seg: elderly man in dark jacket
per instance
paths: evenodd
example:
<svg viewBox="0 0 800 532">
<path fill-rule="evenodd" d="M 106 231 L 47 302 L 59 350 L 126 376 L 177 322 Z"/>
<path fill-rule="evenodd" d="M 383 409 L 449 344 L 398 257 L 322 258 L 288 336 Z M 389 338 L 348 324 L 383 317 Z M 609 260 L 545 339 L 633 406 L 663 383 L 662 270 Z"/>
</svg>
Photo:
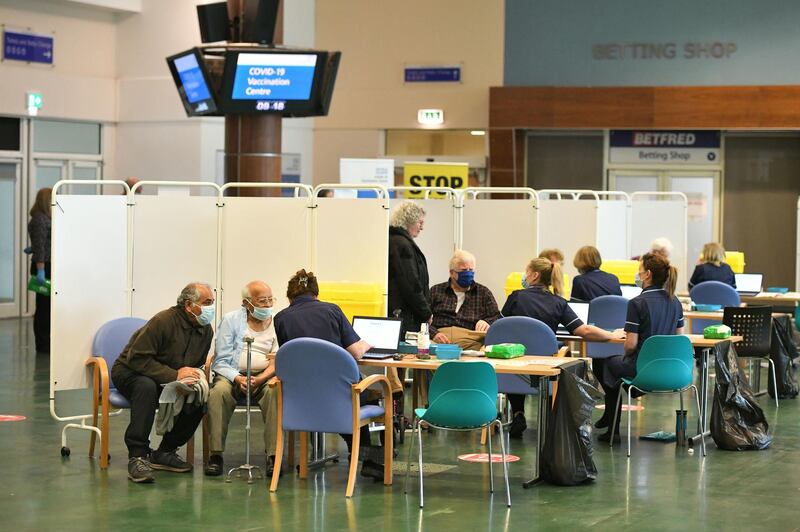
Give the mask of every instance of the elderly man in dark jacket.
<svg viewBox="0 0 800 532">
<path fill-rule="evenodd" d="M 431 317 L 431 297 L 426 258 L 414 241 L 424 227 L 425 210 L 412 201 L 404 201 L 397 206 L 392 214 L 389 233 L 388 316 L 399 316 L 403 322 L 403 332 L 419 330 L 421 323 L 428 322 Z"/>
</svg>

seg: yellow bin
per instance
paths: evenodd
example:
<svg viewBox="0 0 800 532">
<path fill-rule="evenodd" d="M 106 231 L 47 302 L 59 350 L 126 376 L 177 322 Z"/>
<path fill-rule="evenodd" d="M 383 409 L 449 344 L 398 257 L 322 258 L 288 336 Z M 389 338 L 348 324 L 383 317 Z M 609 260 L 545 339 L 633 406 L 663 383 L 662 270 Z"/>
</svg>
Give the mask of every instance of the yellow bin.
<svg viewBox="0 0 800 532">
<path fill-rule="evenodd" d="M 726 263 L 730 266 L 734 273 L 743 273 L 745 265 L 745 258 L 743 252 L 735 251 L 726 251 Z"/>
<path fill-rule="evenodd" d="M 634 260 L 608 260 L 602 262 L 600 269 L 605 272 L 613 274 L 618 277 L 620 284 L 631 285 L 635 284 L 635 276 L 638 271 L 638 261 Z"/>
<path fill-rule="evenodd" d="M 377 284 L 342 282 L 319 282 L 320 291 L 319 300 L 335 304 L 341 308 L 348 320 L 352 322 L 353 316 L 385 316 L 383 292 L 383 287 Z"/>
</svg>

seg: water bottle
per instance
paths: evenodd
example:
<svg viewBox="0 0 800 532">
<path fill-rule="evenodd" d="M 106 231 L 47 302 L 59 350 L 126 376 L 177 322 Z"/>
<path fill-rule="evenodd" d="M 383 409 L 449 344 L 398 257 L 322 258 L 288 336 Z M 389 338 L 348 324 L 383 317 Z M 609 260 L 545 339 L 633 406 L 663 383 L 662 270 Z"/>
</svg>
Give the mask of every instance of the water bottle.
<svg viewBox="0 0 800 532">
<path fill-rule="evenodd" d="M 417 358 L 422 359 L 429 359 L 430 357 L 429 351 L 430 347 L 430 341 L 427 323 L 422 323 L 420 329 L 417 339 L 417 345 L 418 353 Z"/>
<path fill-rule="evenodd" d="M 686 430 L 687 430 L 687 410 L 676 410 L 676 444 L 679 446 L 686 446 L 687 444 Z"/>
</svg>

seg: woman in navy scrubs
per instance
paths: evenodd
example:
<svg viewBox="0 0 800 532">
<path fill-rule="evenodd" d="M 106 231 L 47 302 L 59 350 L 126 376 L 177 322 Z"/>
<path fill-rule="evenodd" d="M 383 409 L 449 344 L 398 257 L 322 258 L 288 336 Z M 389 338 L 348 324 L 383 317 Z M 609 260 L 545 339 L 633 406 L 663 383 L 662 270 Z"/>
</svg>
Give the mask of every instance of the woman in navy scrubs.
<svg viewBox="0 0 800 532">
<path fill-rule="evenodd" d="M 644 341 L 651 336 L 684 334 L 684 320 L 682 307 L 675 294 L 677 271 L 664 256 L 656 253 L 647 253 L 642 257 L 637 275 L 637 285 L 641 285 L 643 289 L 641 294 L 629 302 L 624 330 L 626 334 L 624 348 L 625 354 L 607 359 L 602 375 L 597 375 L 605 390 L 605 409 L 603 417 L 594 425 L 599 428 L 609 427 L 613 421 L 622 379 L 635 377 L 637 356 Z M 619 440 L 619 429 L 620 416 L 617 410 L 617 425 L 614 431 L 615 440 Z M 610 441 L 611 428 L 598 438 L 602 441 Z"/>
<path fill-rule="evenodd" d="M 593 246 L 583 246 L 576 253 L 573 264 L 580 273 L 573 281 L 571 295 L 572 299 L 589 303 L 592 299 L 605 295 L 622 295 L 619 280 L 615 275 L 600 270 L 602 259 L 598 249 Z"/>
<path fill-rule="evenodd" d="M 706 281 L 717 281 L 722 282 L 736 288 L 735 277 L 734 273 L 729 265 L 725 261 L 725 251 L 721 244 L 713 242 L 704 245 L 701 257 L 701 263 L 697 265 L 689 282 L 690 289 L 696 285 Z"/>
<path fill-rule="evenodd" d="M 542 257 L 531 260 L 527 267 L 522 282 L 523 290 L 517 290 L 510 295 L 501 312 L 503 316 L 527 316 L 543 322 L 555 333 L 560 323 L 571 333 L 590 341 L 607 341 L 613 338 L 622 338 L 625 334 L 621 331 L 609 332 L 582 322 L 568 305 L 565 299 L 551 292 L 550 288 L 555 280 L 560 278 L 560 266 Z M 512 407 L 513 419 L 508 431 L 511 437 L 520 438 L 527 425 L 524 414 L 524 395 L 509 394 L 508 398 Z"/>
</svg>

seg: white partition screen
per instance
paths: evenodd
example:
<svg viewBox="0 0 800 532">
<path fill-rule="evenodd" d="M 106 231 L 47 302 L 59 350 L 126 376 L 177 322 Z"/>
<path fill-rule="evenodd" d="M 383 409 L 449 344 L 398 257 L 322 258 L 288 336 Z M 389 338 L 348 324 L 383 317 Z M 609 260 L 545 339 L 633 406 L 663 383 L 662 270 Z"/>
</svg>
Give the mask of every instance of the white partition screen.
<svg viewBox="0 0 800 532">
<path fill-rule="evenodd" d="M 597 235 L 595 244 L 604 260 L 625 260 L 631 258 L 629 235 L 630 237 L 630 205 L 628 199 L 600 199 L 597 211 Z"/>
<path fill-rule="evenodd" d="M 456 248 L 457 232 L 456 205 L 457 197 L 450 188 L 450 196 L 442 199 L 418 199 L 412 200 L 423 208 L 426 212 L 424 228 L 415 240 L 416 244 L 425 256 L 427 261 L 429 278 L 431 285 L 445 281 L 448 275 L 449 260 Z M 405 198 L 390 199 L 390 205 L 392 209 Z"/>
<path fill-rule="evenodd" d="M 57 203 L 52 209 L 52 236 L 51 339 L 51 390 L 58 391 L 87 388 L 90 381 L 84 363 L 90 355 L 94 333 L 104 322 L 128 315 L 128 209 L 125 196 L 97 195 L 55 195 Z"/>
<path fill-rule="evenodd" d="M 537 251 L 548 248 L 558 248 L 565 254 L 564 271 L 572 280 L 578 272 L 573 265 L 573 258 L 578 249 L 585 245 L 597 245 L 598 223 L 598 209 L 599 201 L 595 199 L 572 199 L 572 197 L 560 199 L 544 199 L 540 192 L 539 215 L 539 244 Z"/>
<path fill-rule="evenodd" d="M 490 288 L 501 308 L 505 301 L 505 282 L 509 273 L 523 270 L 529 261 L 536 256 L 537 244 L 537 213 L 535 193 L 532 189 L 498 189 L 488 191 L 484 189 L 467 189 L 463 200 L 461 248 L 473 253 L 476 257 L 476 281 Z M 525 199 L 483 199 L 472 191 L 481 193 L 492 192 L 525 194 Z"/>
<path fill-rule="evenodd" d="M 673 251 L 670 260 L 678 269 L 679 274 L 677 287 L 679 291 L 686 291 L 688 275 L 687 268 L 687 203 L 686 196 L 681 193 L 672 193 L 635 192 L 631 196 L 631 253 L 636 256 L 649 251 L 651 242 L 656 238 L 664 237 L 669 239 L 673 245 Z"/>
<path fill-rule="evenodd" d="M 241 304 L 240 290 L 247 282 L 257 279 L 263 280 L 271 286 L 276 301 L 274 313 L 289 305 L 285 295 L 288 281 L 299 268 L 311 268 L 311 216 L 310 199 L 305 197 L 292 198 L 226 197 L 222 208 L 220 296 L 222 305 L 218 307 L 221 314 L 238 308 Z"/>
<path fill-rule="evenodd" d="M 386 304 L 388 273 L 388 234 L 389 218 L 388 201 L 384 198 L 341 199 L 337 198 L 317 198 L 317 207 L 314 211 L 315 245 L 315 273 L 321 282 L 346 282 L 378 284 L 384 288 L 384 311 Z"/>
<path fill-rule="evenodd" d="M 173 305 L 182 288 L 188 283 L 195 281 L 206 282 L 215 287 L 217 274 L 217 256 L 218 212 L 217 197 L 185 196 L 162 195 L 158 196 L 142 196 L 136 197 L 133 209 L 133 247 L 132 272 L 133 278 L 132 315 L 148 319 L 156 313 Z"/>
</svg>

